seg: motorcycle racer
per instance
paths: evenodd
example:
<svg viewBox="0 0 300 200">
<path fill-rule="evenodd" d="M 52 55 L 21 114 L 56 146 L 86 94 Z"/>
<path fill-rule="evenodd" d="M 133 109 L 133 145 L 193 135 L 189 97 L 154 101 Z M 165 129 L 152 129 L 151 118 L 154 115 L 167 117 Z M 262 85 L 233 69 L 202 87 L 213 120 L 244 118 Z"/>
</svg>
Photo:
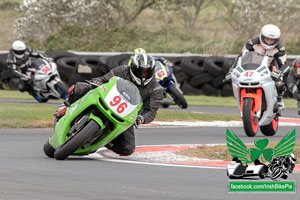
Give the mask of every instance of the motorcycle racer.
<svg viewBox="0 0 300 200">
<path fill-rule="evenodd" d="M 141 96 L 143 100 L 143 106 L 138 115 L 135 125 L 136 126 L 143 124 L 149 123 L 154 120 L 157 111 L 162 104 L 163 94 L 163 89 L 155 79 L 154 76 L 155 61 L 153 57 L 145 53 L 141 52 L 134 55 L 132 61 L 129 65 L 122 65 L 117 67 L 113 69 L 105 75 L 101 77 L 93 79 L 87 83 L 79 82 L 69 88 L 69 98 L 65 102 L 65 106 L 61 106 L 54 114 L 57 120 L 64 116 L 66 111 L 66 107 L 73 103 L 85 94 L 90 90 L 94 88 L 94 85 L 100 85 L 109 81 L 110 78 L 114 76 L 120 77 L 126 80 L 130 81 L 136 85 L 139 90 Z M 134 129 L 132 125 L 131 127 L 105 146 L 116 153 L 122 155 L 129 155 L 133 153 L 135 148 L 135 140 Z"/>
<path fill-rule="evenodd" d="M 242 54 L 238 58 L 246 53 L 246 52 L 253 51 L 257 52 L 258 54 L 270 56 L 270 57 L 274 58 L 270 66 L 271 75 L 275 83 L 278 95 L 277 100 L 277 106 L 278 110 L 282 110 L 285 106 L 283 100 L 283 96 L 286 90 L 286 88 L 283 79 L 283 71 L 288 71 L 285 69 L 287 59 L 285 49 L 279 42 L 281 34 L 280 29 L 276 26 L 272 24 L 267 24 L 262 27 L 259 37 L 249 40 L 244 46 L 242 50 Z M 227 74 L 225 79 L 227 80 L 231 79 L 231 73 L 235 67 L 238 59 L 237 58 L 235 62 Z"/>
<path fill-rule="evenodd" d="M 293 95 L 293 98 L 297 100 L 297 111 L 300 116 L 300 89 L 299 91 L 300 83 L 300 60 L 299 58 L 295 60 L 294 60 L 292 64 L 292 68 L 289 72 L 287 79 L 287 86 L 289 90 Z"/>
<path fill-rule="evenodd" d="M 7 58 L 7 65 L 8 67 L 11 71 L 13 75 L 14 76 L 20 79 L 19 88 L 21 92 L 27 91 L 30 93 L 32 89 L 29 83 L 31 79 L 31 77 L 27 75 L 26 74 L 27 69 L 30 64 L 30 58 L 32 57 L 37 58 L 41 58 L 50 61 L 53 59 L 48 57 L 42 53 L 31 48 L 26 46 L 26 45 L 23 41 L 17 40 L 12 43 L 12 47 L 9 51 Z"/>
</svg>

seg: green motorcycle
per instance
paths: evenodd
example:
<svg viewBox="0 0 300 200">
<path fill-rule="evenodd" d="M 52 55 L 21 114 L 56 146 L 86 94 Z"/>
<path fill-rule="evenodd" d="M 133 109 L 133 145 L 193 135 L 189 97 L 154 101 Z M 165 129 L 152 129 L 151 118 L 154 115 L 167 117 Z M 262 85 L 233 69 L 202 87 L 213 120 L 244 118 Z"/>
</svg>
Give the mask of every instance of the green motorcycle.
<svg viewBox="0 0 300 200">
<path fill-rule="evenodd" d="M 111 141 L 135 123 L 139 111 L 142 107 L 143 103 L 138 89 L 133 83 L 115 76 L 110 79 L 108 83 L 103 84 L 90 91 L 67 108 L 65 116 L 64 116 L 56 123 L 54 133 L 44 145 L 44 152 L 48 157 L 57 159 L 58 160 L 64 160 L 70 155 L 86 155 L 94 152 L 98 149 Z"/>
</svg>

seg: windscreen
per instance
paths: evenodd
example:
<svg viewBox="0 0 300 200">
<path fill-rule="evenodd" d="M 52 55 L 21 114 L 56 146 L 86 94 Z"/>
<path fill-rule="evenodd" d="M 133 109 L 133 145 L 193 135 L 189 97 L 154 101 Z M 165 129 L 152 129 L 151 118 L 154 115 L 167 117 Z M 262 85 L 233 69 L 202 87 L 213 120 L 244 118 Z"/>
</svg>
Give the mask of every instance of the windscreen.
<svg viewBox="0 0 300 200">
<path fill-rule="evenodd" d="M 132 83 L 128 81 L 121 78 L 118 78 L 117 81 L 117 89 L 122 96 L 126 99 L 133 105 L 139 105 L 137 104 L 141 103 L 141 99 L 139 91 L 137 87 Z"/>
<path fill-rule="evenodd" d="M 37 69 L 39 69 L 43 67 L 44 65 L 45 67 L 45 62 L 41 59 L 35 59 L 31 61 L 31 67 Z"/>
<path fill-rule="evenodd" d="M 255 52 L 248 52 L 243 56 L 242 57 L 242 61 L 241 59 L 242 63 L 241 64 L 243 69 L 248 70 L 254 70 L 258 68 L 261 64 L 262 61 L 264 57 L 263 55 L 260 55 Z"/>
</svg>

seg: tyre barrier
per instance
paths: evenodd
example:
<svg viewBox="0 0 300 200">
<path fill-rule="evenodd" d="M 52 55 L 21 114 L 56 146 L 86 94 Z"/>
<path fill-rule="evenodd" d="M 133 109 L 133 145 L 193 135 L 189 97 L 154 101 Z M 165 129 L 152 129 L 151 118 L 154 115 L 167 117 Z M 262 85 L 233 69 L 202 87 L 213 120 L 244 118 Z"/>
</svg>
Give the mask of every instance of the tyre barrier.
<svg viewBox="0 0 300 200">
<path fill-rule="evenodd" d="M 223 81 L 227 73 L 234 62 L 234 59 L 230 58 L 215 56 L 204 57 L 202 56 L 187 56 L 183 57 L 164 57 L 173 63 L 173 72 L 181 89 L 185 95 L 194 95 L 223 96 L 233 96 L 233 93 L 231 83 L 224 83 Z M 61 51 L 49 51 L 44 53 L 53 58 L 56 63 L 62 80 L 70 86 L 71 85 L 77 82 L 86 80 L 101 76 L 107 73 L 112 69 L 120 65 L 127 65 L 132 54 L 122 54 L 111 56 L 80 56 L 73 53 Z M 0 54 L 0 61 L 1 83 L 6 83 L 5 88 L 10 87 L 16 89 L 16 80 L 13 79 L 9 70 L 7 70 L 6 61 L 7 54 Z M 292 97 L 291 93 L 287 91 L 284 97 Z"/>
</svg>

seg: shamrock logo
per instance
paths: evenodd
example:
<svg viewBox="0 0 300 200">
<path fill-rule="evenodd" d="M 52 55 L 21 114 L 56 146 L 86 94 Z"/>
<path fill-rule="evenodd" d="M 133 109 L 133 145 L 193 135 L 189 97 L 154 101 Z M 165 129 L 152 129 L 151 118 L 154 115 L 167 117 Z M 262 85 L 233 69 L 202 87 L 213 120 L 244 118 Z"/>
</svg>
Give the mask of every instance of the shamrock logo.
<svg viewBox="0 0 300 200">
<path fill-rule="evenodd" d="M 254 145 L 258 148 L 251 148 L 248 150 L 249 156 L 250 154 L 250 159 L 252 162 L 262 157 L 263 158 L 262 161 L 264 162 L 266 161 L 271 162 L 272 159 L 275 153 L 275 150 L 271 148 L 264 149 L 267 147 L 267 146 L 269 142 L 268 139 L 257 139 L 254 141 Z"/>
</svg>

